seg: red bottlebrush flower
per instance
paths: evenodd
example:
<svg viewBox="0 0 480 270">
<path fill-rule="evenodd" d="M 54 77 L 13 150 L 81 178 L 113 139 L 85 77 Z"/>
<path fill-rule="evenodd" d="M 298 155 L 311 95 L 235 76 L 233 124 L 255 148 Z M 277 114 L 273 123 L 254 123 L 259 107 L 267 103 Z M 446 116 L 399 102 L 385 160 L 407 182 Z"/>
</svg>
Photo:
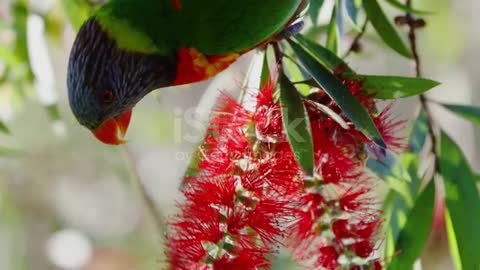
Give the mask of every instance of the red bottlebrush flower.
<svg viewBox="0 0 480 270">
<path fill-rule="evenodd" d="M 352 231 L 352 227 L 349 223 L 348 220 L 343 219 L 339 219 L 339 220 L 334 221 L 332 225 L 332 230 L 336 238 L 339 239 L 354 237 L 355 235 Z"/>
<path fill-rule="evenodd" d="M 253 269 L 270 268 L 270 262 L 263 256 L 267 251 L 258 250 L 257 248 L 254 249 L 242 248 L 235 252 L 235 255 L 226 255 L 222 256 L 219 260 L 216 260 L 213 264 L 212 270 L 236 270 Z"/>
<path fill-rule="evenodd" d="M 280 106 L 261 106 L 255 113 L 254 118 L 256 122 L 256 136 L 261 140 L 269 142 L 277 142 L 282 136 L 282 124 L 283 126 L 281 115 L 281 111 Z"/>
<path fill-rule="evenodd" d="M 201 148 L 202 158 L 198 166 L 200 171 L 215 176 L 238 170 L 240 165 L 237 161 L 246 157 L 244 152 L 249 143 L 245 136 L 247 136 L 240 130 L 235 130 L 225 129 L 219 134 L 211 133 L 205 139 L 204 144 Z"/>
<path fill-rule="evenodd" d="M 364 219 L 357 223 L 355 227 L 355 232 L 358 238 L 365 239 L 370 239 L 380 228 L 382 221 L 383 220 L 379 218 L 374 216 L 369 218 L 371 219 Z"/>
<path fill-rule="evenodd" d="M 278 142 L 284 135 L 283 131 L 283 127 L 280 104 L 274 102 L 273 99 L 274 84 L 272 80 L 268 80 L 270 81 L 263 87 L 261 92 L 257 96 L 257 106 L 256 110 L 254 114 L 254 120 L 256 124 L 256 135 L 259 140 L 270 142 Z"/>
<path fill-rule="evenodd" d="M 291 229 L 295 235 L 294 239 L 289 241 L 290 245 L 296 252 L 297 258 L 307 261 L 315 256 L 317 262 L 315 266 L 333 270 L 338 268 L 340 264 L 338 260 L 340 254 L 349 259 L 355 257 L 364 260 L 372 255 L 374 239 L 382 221 L 369 195 L 372 188 L 370 176 L 365 172 L 365 161 L 368 156 L 368 151 L 366 146 L 373 143 L 359 131 L 355 129 L 353 125 L 334 101 L 320 89 L 317 93 L 308 97 L 312 100 L 305 103 L 310 117 L 317 175 L 305 181 L 304 194 L 299 202 L 302 205 L 297 212 L 297 221 L 293 224 Z M 388 146 L 394 150 L 400 148 L 403 140 L 395 135 L 403 122 L 391 119 L 389 107 L 377 115 L 376 102 L 373 96 L 365 92 L 361 81 L 342 77 L 345 71 L 339 70 L 335 73 L 366 109 L 383 135 Z M 320 103 L 328 107 L 339 115 L 349 128 L 328 116 L 312 102 Z M 353 268 L 369 266 L 374 260 L 368 260 L 362 265 L 346 265 Z M 324 250 L 323 254 L 315 251 L 315 246 L 320 245 Z M 321 202 L 315 198 L 322 198 Z"/>
<path fill-rule="evenodd" d="M 356 190 L 352 189 L 347 190 L 344 194 L 343 193 L 339 200 L 339 205 L 342 210 L 346 212 L 356 211 L 360 208 L 365 207 L 369 207 L 369 205 L 367 199 L 362 197 L 369 192 L 369 190 L 365 188 L 361 188 L 355 187 L 359 189 Z"/>
<path fill-rule="evenodd" d="M 334 101 L 320 89 L 316 96 L 309 96 L 312 100 L 305 103 L 310 119 L 314 150 L 315 172 L 314 176 L 306 176 L 297 162 L 283 130 L 281 107 L 273 98 L 274 86 L 271 82 L 264 86 L 257 96 L 257 108 L 251 113 L 230 97 L 224 96 L 214 114 L 200 150 L 201 156 L 197 175 L 188 177 L 187 185 L 183 190 L 187 202 L 180 204 L 181 212 L 171 224 L 173 228 L 168 237 L 168 254 L 170 265 L 175 269 L 248 269 L 271 268 L 266 256 L 272 254 L 281 243 L 287 243 L 295 252 L 296 258 L 312 263 L 311 267 L 332 270 L 340 268 L 355 269 L 367 267 L 382 268 L 378 259 L 371 258 L 377 234 L 382 221 L 370 195 L 372 181 L 365 170 L 365 161 L 368 155 L 367 145 L 373 143 L 357 130 Z M 361 81 L 343 77 L 343 72 L 339 70 L 336 74 L 370 114 L 389 147 L 399 150 L 403 145 L 402 139 L 395 134 L 404 122 L 390 118 L 391 106 L 378 114 L 374 97 L 366 94 Z M 332 119 L 311 102 L 321 103 L 339 115 L 349 128 Z"/>
<path fill-rule="evenodd" d="M 301 177 L 301 170 L 297 162 L 288 142 L 281 142 L 283 143 L 267 144 L 257 150 L 256 154 L 258 159 L 255 170 L 258 172 L 258 178 L 259 184 L 263 186 L 267 185 L 271 191 L 284 196 L 297 196 L 299 191 L 304 186 Z"/>
<path fill-rule="evenodd" d="M 360 239 L 368 239 L 372 238 L 373 234 L 378 230 L 381 220 L 374 218 L 370 221 L 363 221 L 365 220 L 358 221 L 342 219 L 339 219 L 333 222 L 332 226 L 332 230 L 335 236 L 338 240 L 351 238 Z"/>
<path fill-rule="evenodd" d="M 393 108 L 393 103 L 391 103 L 381 111 L 381 113 L 373 119 L 387 146 L 391 150 L 395 152 L 403 151 L 407 148 L 408 144 L 405 139 L 402 135 L 402 132 L 405 128 L 407 121 L 397 119 L 391 116 Z"/>
<path fill-rule="evenodd" d="M 319 266 L 321 266 L 327 269 L 337 269 L 339 265 L 338 261 L 339 255 L 335 247 L 331 246 L 327 246 L 325 247 L 321 247 L 319 250 L 320 256 L 319 254 L 318 262 Z"/>
<path fill-rule="evenodd" d="M 298 200 L 296 203 L 297 208 L 295 213 L 296 219 L 294 223 L 289 228 L 289 229 L 294 237 L 288 240 L 289 246 L 296 250 L 303 252 L 307 247 L 311 246 L 318 232 L 322 228 L 315 223 L 325 214 L 324 203 L 325 205 L 325 200 L 320 194 L 310 193 L 304 193 Z M 301 257 L 303 255 L 297 254 Z"/>
<path fill-rule="evenodd" d="M 373 266 L 374 270 L 382 270 L 383 268 L 383 267 L 380 261 L 379 260 L 375 260 L 373 263 Z"/>
<path fill-rule="evenodd" d="M 179 10 L 181 10 L 182 6 L 180 2 L 180 0 L 173 0 L 173 3 L 174 9 L 178 11 Z"/>
<path fill-rule="evenodd" d="M 358 165 L 353 158 L 349 157 L 347 151 L 347 147 L 344 147 L 345 143 L 339 140 L 334 141 L 331 137 L 335 134 L 335 130 L 323 127 L 321 121 L 313 120 L 311 124 L 313 141 L 314 145 L 315 161 L 319 170 L 318 174 L 321 176 L 323 181 L 330 183 L 337 183 L 346 180 L 356 178 L 357 175 L 355 171 Z"/>
<path fill-rule="evenodd" d="M 225 128 L 236 128 L 243 127 L 251 122 L 252 114 L 248 111 L 232 97 L 224 93 L 217 102 L 219 105 L 213 113 L 213 117 L 210 121 L 210 125 L 209 130 L 218 132 L 221 131 Z"/>
<path fill-rule="evenodd" d="M 182 191 L 186 198 L 186 202 L 179 205 L 181 212 L 171 224 L 173 228 L 168 238 L 167 253 L 171 267 L 177 269 L 250 269 L 269 268 L 270 264 L 266 255 L 273 253 L 283 235 L 285 224 L 293 221 L 293 211 L 289 205 L 292 198 L 297 195 L 302 183 L 296 179 L 300 169 L 283 137 L 282 126 L 274 123 L 282 116 L 275 113 L 280 106 L 273 102 L 272 87 L 267 85 L 259 99 L 259 106 L 254 113 L 250 113 L 228 96 L 221 99 L 223 103 L 215 113 L 210 123 L 207 135 L 201 148 L 201 158 L 197 175 L 189 177 L 187 184 Z M 258 132 L 252 137 L 249 133 L 252 127 L 263 131 L 262 136 Z M 269 137 L 274 135 L 277 140 L 264 140 L 261 136 Z M 262 114 L 266 119 L 254 118 Z"/>
<path fill-rule="evenodd" d="M 362 258 L 366 258 L 370 256 L 372 254 L 373 250 L 373 248 L 370 242 L 371 241 L 365 240 L 361 241 L 360 241 L 353 244 L 351 246 L 352 249 L 355 254 Z"/>
<path fill-rule="evenodd" d="M 366 269 L 377 270 L 381 270 L 384 268 L 379 260 L 375 260 L 369 264 L 369 268 L 365 268 L 365 267 L 363 264 L 362 266 L 356 265 L 350 268 L 352 270 L 361 270 Z"/>
</svg>

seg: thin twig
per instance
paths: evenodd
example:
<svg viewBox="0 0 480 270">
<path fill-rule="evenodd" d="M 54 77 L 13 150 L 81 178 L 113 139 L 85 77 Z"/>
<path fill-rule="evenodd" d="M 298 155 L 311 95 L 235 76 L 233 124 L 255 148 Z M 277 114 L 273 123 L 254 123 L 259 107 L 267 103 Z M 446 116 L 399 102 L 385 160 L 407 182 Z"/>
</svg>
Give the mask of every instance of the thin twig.
<svg viewBox="0 0 480 270">
<path fill-rule="evenodd" d="M 132 176 L 133 184 L 136 186 L 146 208 L 154 222 L 158 231 L 159 235 L 165 234 L 167 228 L 162 215 L 160 211 L 157 207 L 154 201 L 148 193 L 139 173 L 135 158 L 128 146 L 124 147 L 127 160 Z"/>
<path fill-rule="evenodd" d="M 432 144 L 431 151 L 434 155 L 434 159 L 433 170 L 434 174 L 440 174 L 439 157 L 438 141 L 435 132 L 435 123 L 432 116 L 432 113 L 428 104 L 427 98 L 423 93 L 419 97 L 420 103 L 422 108 L 425 112 L 427 116 L 428 133 Z M 417 46 L 416 28 L 415 23 L 415 19 L 411 13 L 407 12 L 405 16 L 407 24 L 409 28 L 408 36 L 411 49 L 413 56 L 413 61 L 415 73 L 415 77 L 421 77 L 421 62 Z M 406 5 L 408 8 L 412 8 L 412 0 L 406 0 Z"/>
<path fill-rule="evenodd" d="M 405 16 L 409 29 L 408 37 L 410 42 L 410 45 L 413 56 L 413 60 L 415 73 L 416 77 L 421 77 L 421 63 L 417 47 L 416 36 L 416 31 L 415 33 L 416 28 L 413 24 L 414 20 L 415 20 L 413 16 L 410 12 L 407 12 Z M 411 0 L 406 0 L 406 3 L 407 7 L 411 8 L 412 4 Z"/>
<path fill-rule="evenodd" d="M 342 59 L 344 59 L 346 58 L 353 52 L 358 48 L 359 43 L 361 39 L 365 33 L 368 25 L 368 18 L 367 18 L 362 26 L 360 31 L 355 37 L 352 41 L 352 42 L 349 48 L 346 52 L 342 57 Z"/>
</svg>

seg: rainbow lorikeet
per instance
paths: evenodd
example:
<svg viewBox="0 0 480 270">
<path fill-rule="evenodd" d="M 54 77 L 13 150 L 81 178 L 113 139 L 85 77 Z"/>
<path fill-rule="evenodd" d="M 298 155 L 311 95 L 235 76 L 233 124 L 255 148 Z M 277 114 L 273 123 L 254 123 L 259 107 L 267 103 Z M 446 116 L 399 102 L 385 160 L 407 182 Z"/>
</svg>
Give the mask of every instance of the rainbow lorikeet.
<svg viewBox="0 0 480 270">
<path fill-rule="evenodd" d="M 133 107 L 148 93 L 159 88 L 196 82 L 208 79 L 225 69 L 242 54 L 265 43 L 291 23 L 292 19 L 307 2 L 306 0 L 244 0 L 240 1 L 226 0 L 111 0 L 96 11 L 83 25 L 78 33 L 70 54 L 67 83 L 70 106 L 78 121 L 93 132 L 96 137 L 102 142 L 115 145 L 124 143 L 123 139 L 129 124 Z"/>
</svg>

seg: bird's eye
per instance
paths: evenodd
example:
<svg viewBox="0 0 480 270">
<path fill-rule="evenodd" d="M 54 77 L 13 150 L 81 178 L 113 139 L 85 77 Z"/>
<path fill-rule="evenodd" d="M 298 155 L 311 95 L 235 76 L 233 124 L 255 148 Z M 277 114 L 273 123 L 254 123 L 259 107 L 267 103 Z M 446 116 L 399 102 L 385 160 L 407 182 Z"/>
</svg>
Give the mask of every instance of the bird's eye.
<svg viewBox="0 0 480 270">
<path fill-rule="evenodd" d="M 111 103 L 114 99 L 114 95 L 112 91 L 113 90 L 105 89 L 100 95 L 100 99 L 101 103 L 106 104 L 107 104 Z"/>
</svg>

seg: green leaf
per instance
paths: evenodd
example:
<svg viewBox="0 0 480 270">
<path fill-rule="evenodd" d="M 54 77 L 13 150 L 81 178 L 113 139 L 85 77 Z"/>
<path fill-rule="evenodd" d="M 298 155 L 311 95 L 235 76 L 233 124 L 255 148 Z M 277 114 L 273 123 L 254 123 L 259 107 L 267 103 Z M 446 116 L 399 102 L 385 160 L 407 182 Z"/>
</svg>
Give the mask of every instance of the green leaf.
<svg viewBox="0 0 480 270">
<path fill-rule="evenodd" d="M 449 245 L 450 253 L 456 269 L 460 270 L 464 269 L 461 265 L 461 260 L 459 251 L 460 249 L 456 238 L 455 231 L 453 227 L 453 223 L 452 218 L 447 208 L 445 210 L 445 221 L 447 237 Z"/>
<path fill-rule="evenodd" d="M 305 49 L 311 54 L 325 66 L 329 69 L 332 70 L 341 66 L 346 67 L 346 74 L 354 74 L 354 72 L 344 61 L 331 51 L 314 41 L 307 38 L 302 35 L 298 35 L 294 38 L 298 43 L 301 46 Z"/>
<path fill-rule="evenodd" d="M 391 189 L 384 205 L 384 210 L 387 220 L 384 224 L 388 224 L 386 237 L 385 256 L 391 258 L 395 257 L 397 249 L 395 246 L 401 230 L 408 221 L 408 214 L 410 210 L 415 204 L 423 178 L 419 172 L 419 164 L 420 162 L 418 154 L 423 148 L 428 130 L 427 121 L 427 117 L 424 111 L 422 110 L 415 121 L 409 133 L 408 137 L 410 137 L 408 151 L 404 152 L 401 157 L 396 157 L 389 153 L 377 160 L 371 157 L 367 160 L 367 166 L 381 178 L 385 180 L 389 185 Z"/>
<path fill-rule="evenodd" d="M 427 119 L 427 115 L 424 110 L 421 110 L 415 122 L 411 131 L 409 142 L 409 151 L 417 154 L 422 151 L 422 150 L 424 146 L 428 131 L 429 127 L 428 126 Z"/>
<path fill-rule="evenodd" d="M 1 121 L 0 122 L 0 132 L 4 133 L 9 134 L 10 132 L 7 126 Z"/>
<path fill-rule="evenodd" d="M 332 52 L 336 54 L 338 50 L 338 29 L 336 15 L 337 17 L 337 11 L 336 13 L 337 8 L 338 7 L 334 6 L 332 12 L 330 21 L 327 34 L 326 48 Z"/>
<path fill-rule="evenodd" d="M 201 142 L 195 149 L 192 154 L 186 170 L 184 175 L 182 179 L 181 187 L 186 186 L 184 185 L 188 183 L 188 181 L 191 177 L 195 177 L 199 172 L 198 166 L 202 160 L 202 147 L 205 147 L 204 146 Z"/>
<path fill-rule="evenodd" d="M 405 11 L 416 14 L 425 15 L 432 14 L 432 12 L 427 11 L 423 11 L 411 8 L 412 7 L 409 7 L 403 3 L 402 3 L 397 0 L 386 0 L 386 2 L 387 2 L 393 6 L 404 11 Z"/>
<path fill-rule="evenodd" d="M 344 28 L 343 8 L 343 0 L 336 0 L 335 5 L 336 15 L 335 15 L 338 33 L 338 37 L 340 37 L 336 39 L 340 39 L 344 34 L 345 29 Z"/>
<path fill-rule="evenodd" d="M 394 190 L 390 190 L 385 199 L 383 207 L 383 211 L 386 218 L 385 224 L 389 224 L 386 229 L 385 248 L 385 257 L 392 257 L 395 253 L 395 248 L 396 240 L 399 234 L 401 229 L 406 221 L 406 214 L 409 208 L 404 200 L 403 200 L 401 195 Z"/>
<path fill-rule="evenodd" d="M 312 21 L 313 25 L 316 25 L 318 20 L 319 14 L 319 12 L 322 6 L 323 6 L 324 0 L 312 0 L 310 1 L 309 14 Z"/>
<path fill-rule="evenodd" d="M 388 224 L 385 251 L 385 257 L 393 257 L 397 250 L 396 246 L 397 240 L 401 230 L 408 221 L 408 213 L 415 205 L 420 190 L 419 190 L 423 177 L 419 175 L 419 156 L 416 154 L 407 152 L 402 155 L 402 157 L 397 159 L 391 168 L 391 173 L 384 178 L 389 185 L 391 189 L 384 205 L 384 212 L 387 220 L 384 224 Z"/>
<path fill-rule="evenodd" d="M 401 165 L 401 160 L 388 151 L 385 156 L 379 157 L 370 157 L 367 161 L 367 167 L 377 175 L 381 179 L 387 181 L 391 178 L 405 182 L 411 182 L 411 178 L 408 174 L 407 170 Z"/>
<path fill-rule="evenodd" d="M 346 0 L 345 3 L 347 14 L 351 20 L 355 25 L 358 23 L 358 8 L 355 3 L 354 0 Z"/>
<path fill-rule="evenodd" d="M 319 62 L 305 50 L 294 42 L 290 41 L 290 44 L 298 58 L 299 58 L 306 70 L 313 78 L 338 105 L 342 110 L 342 111 L 354 124 L 356 128 L 364 133 L 369 138 L 379 146 L 385 149 L 386 147 L 385 143 L 381 135 L 369 114 L 359 101 L 342 83 L 342 82 L 329 71 Z"/>
<path fill-rule="evenodd" d="M 306 50 L 325 66 L 329 69 L 333 70 L 339 67 L 345 67 L 346 71 L 345 74 L 354 74 L 355 72 L 338 56 L 328 49 L 322 46 L 316 42 L 307 38 L 302 35 L 296 35 L 295 39 L 301 47 L 302 47 Z"/>
<path fill-rule="evenodd" d="M 451 111 L 456 114 L 472 122 L 473 124 L 480 125 L 480 107 L 479 107 L 464 105 L 444 104 L 440 104 Z"/>
<path fill-rule="evenodd" d="M 301 96 L 295 87 L 283 73 L 280 78 L 280 97 L 283 122 L 287 135 L 289 141 L 295 156 L 297 160 L 306 173 L 313 176 L 314 166 L 313 141 L 312 139 L 309 118 Z"/>
<path fill-rule="evenodd" d="M 306 102 L 313 106 L 318 110 L 322 112 L 331 119 L 335 121 L 338 124 L 344 129 L 349 129 L 349 126 L 347 122 L 343 119 L 341 115 L 338 114 L 328 106 L 307 99 Z"/>
<path fill-rule="evenodd" d="M 262 85 L 267 84 L 270 78 L 270 73 L 268 59 L 268 47 L 266 47 L 264 54 L 263 64 L 262 68 L 261 77 L 261 83 Z"/>
<path fill-rule="evenodd" d="M 480 268 L 480 257 L 473 251 L 478 250 L 478 246 L 480 242 L 480 235 L 479 231 L 480 225 L 480 199 L 475 177 L 460 148 L 447 134 L 441 133 L 440 162 L 440 171 L 443 177 L 443 181 L 445 189 L 446 206 L 450 218 L 447 221 L 447 227 L 450 227 L 449 232 L 449 244 L 455 259 L 457 265 L 457 269 L 465 269 L 467 270 Z"/>
<path fill-rule="evenodd" d="M 78 31 L 83 23 L 90 17 L 94 9 L 93 5 L 89 1 L 83 0 L 63 0 L 63 5 L 67 16 L 74 29 Z"/>
<path fill-rule="evenodd" d="M 441 84 L 440 83 L 429 79 L 409 77 L 389 76 L 365 75 L 355 75 L 355 78 L 363 81 L 365 90 L 370 94 L 374 94 L 376 99 L 391 99 L 402 98 L 417 95 L 425 92 Z"/>
<path fill-rule="evenodd" d="M 384 41 L 387 45 L 400 54 L 408 58 L 412 58 L 412 55 L 410 51 L 406 46 L 393 26 L 389 21 L 385 14 L 376 0 L 363 0 L 363 5 L 369 19 L 376 31 L 379 35 Z"/>
<path fill-rule="evenodd" d="M 290 59 L 288 57 L 284 63 L 284 68 L 287 73 L 287 75 L 293 80 L 302 82 L 305 78 L 304 77 L 303 70 L 299 68 L 299 66 L 294 62 Z M 309 95 L 310 93 L 311 88 L 308 84 L 302 83 L 303 84 L 298 84 L 296 85 L 300 92 L 305 96 Z"/>
<path fill-rule="evenodd" d="M 396 242 L 395 249 L 399 254 L 393 257 L 391 262 L 388 266 L 387 270 L 396 270 L 413 269 L 413 264 L 420 255 L 428 239 L 433 221 L 434 206 L 435 200 L 435 182 L 432 180 L 416 200 L 413 208 L 409 210 L 405 225 L 404 225 L 399 234 Z"/>
</svg>

